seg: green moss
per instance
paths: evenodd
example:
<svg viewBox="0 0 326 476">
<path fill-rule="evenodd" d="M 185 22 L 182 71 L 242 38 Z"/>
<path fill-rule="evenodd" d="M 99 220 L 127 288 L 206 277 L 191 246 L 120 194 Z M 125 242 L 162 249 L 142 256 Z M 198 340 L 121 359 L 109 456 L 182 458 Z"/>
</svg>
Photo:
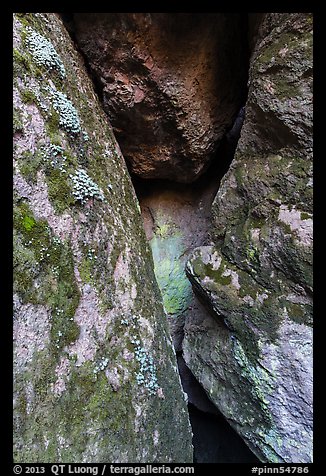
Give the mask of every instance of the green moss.
<svg viewBox="0 0 326 476">
<path fill-rule="evenodd" d="M 266 222 L 266 218 L 263 216 L 258 216 L 259 211 L 260 210 L 256 208 L 252 210 L 251 209 L 251 213 L 248 217 L 248 222 L 247 224 L 249 229 L 258 229 L 262 228 L 265 224 Z"/>
<path fill-rule="evenodd" d="M 53 383 L 55 379 L 54 371 L 56 363 L 55 359 L 53 359 L 51 354 L 46 350 L 44 350 L 34 355 L 33 363 L 35 372 L 35 376 L 33 379 L 34 383 L 35 401 L 34 399 L 35 404 L 41 404 L 49 396 L 51 383 Z"/>
<path fill-rule="evenodd" d="M 162 225 L 158 226 L 155 230 L 155 235 L 159 236 L 160 238 L 164 238 L 168 236 L 169 235 L 170 227 L 167 223 L 163 223 Z"/>
<path fill-rule="evenodd" d="M 190 302 L 192 294 L 190 283 L 186 276 L 184 266 L 184 260 L 180 259 L 181 255 L 183 254 L 184 248 L 181 235 L 177 234 L 170 236 L 166 236 L 165 232 L 161 234 L 161 227 L 158 227 L 159 233 L 151 240 L 150 244 L 152 251 L 154 263 L 154 272 L 163 298 L 163 302 L 166 312 L 172 316 L 177 317 L 187 308 Z M 167 231 L 168 227 L 162 229 Z"/>
<path fill-rule="evenodd" d="M 272 294 L 265 300 L 261 306 L 256 306 L 251 310 L 250 317 L 253 323 L 260 329 L 264 332 L 267 339 L 271 342 L 277 342 L 279 335 L 279 329 L 282 323 L 283 319 L 282 312 L 280 307 L 279 300 L 278 296 Z"/>
<path fill-rule="evenodd" d="M 285 235 L 290 235 L 291 237 L 293 233 L 291 228 L 289 224 L 281 220 L 277 220 L 277 222 L 278 226 L 284 230 Z"/>
<path fill-rule="evenodd" d="M 293 84 L 293 82 L 289 79 L 283 76 L 279 75 L 273 77 L 273 82 L 275 89 L 275 94 L 281 99 L 287 99 L 300 96 L 302 94 L 300 89 L 297 84 Z"/>
<path fill-rule="evenodd" d="M 46 221 L 36 219 L 26 203 L 20 203 L 14 207 L 14 290 L 20 294 L 23 301 L 49 306 L 52 315 L 51 338 L 52 350 L 56 353 L 66 345 L 75 340 L 79 334 L 79 329 L 73 319 L 80 298 L 80 294 L 75 279 L 72 252 L 68 243 L 64 244 L 54 237 Z M 39 282 L 36 288 L 34 283 Z"/>
<path fill-rule="evenodd" d="M 285 64 L 288 60 L 287 54 L 284 58 L 279 55 L 279 51 L 283 48 L 288 47 L 290 50 L 293 46 L 298 44 L 301 40 L 301 35 L 295 34 L 295 35 L 291 32 L 282 32 L 279 37 L 274 37 L 272 42 L 267 46 L 262 51 L 257 60 L 261 63 L 270 63 L 273 57 L 277 64 Z"/>
<path fill-rule="evenodd" d="M 16 411 L 23 417 L 22 420 L 24 421 L 26 417 L 27 413 L 27 399 L 25 394 L 22 390 L 19 394 L 17 404 L 16 402 L 15 411 Z"/>
<path fill-rule="evenodd" d="M 78 267 L 78 268 L 80 275 L 81 278 L 84 283 L 91 283 L 92 281 L 92 265 L 89 259 L 83 258 L 81 262 Z"/>
<path fill-rule="evenodd" d="M 213 282 L 219 285 L 226 286 L 231 285 L 232 279 L 230 275 L 222 275 L 227 270 L 225 259 L 224 261 L 223 257 L 220 265 L 218 269 L 214 269 L 210 264 L 205 265 L 201 259 L 197 257 L 192 263 L 194 274 L 202 279 L 206 276 L 213 280 Z"/>
<path fill-rule="evenodd" d="M 37 103 L 37 99 L 34 92 L 32 90 L 28 89 L 22 89 L 20 92 L 21 98 L 23 103 L 26 104 Z"/>
<path fill-rule="evenodd" d="M 75 202 L 75 200 L 72 194 L 71 186 L 67 178 L 67 173 L 53 167 L 48 167 L 46 171 L 46 179 L 48 188 L 48 192 L 49 198 L 53 204 L 55 209 L 59 214 L 70 208 Z"/>
<path fill-rule="evenodd" d="M 73 461 L 85 452 L 89 446 L 96 445 L 97 451 L 102 455 L 110 454 L 110 448 L 115 447 L 118 440 L 120 450 L 126 450 L 136 436 L 134 426 L 136 415 L 131 401 L 132 393 L 130 384 L 126 384 L 121 391 L 115 392 L 109 384 L 103 371 L 94 376 L 93 369 L 95 365 L 91 362 L 86 362 L 78 368 L 72 364 L 65 384 L 66 388 L 58 399 L 51 391 L 51 386 L 57 379 L 55 372 L 55 362 L 46 351 L 42 351 L 32 360 L 35 367 L 35 375 L 24 374 L 26 379 L 33 377 L 33 412 L 30 416 L 20 412 L 24 426 L 20 422 L 14 430 L 16 440 L 24 439 L 24 446 L 16 455 L 16 461 L 34 462 L 42 453 L 42 461 L 46 463 L 59 460 L 64 463 Z M 60 438 L 70 444 L 61 445 Z M 22 381 L 19 387 L 24 388 Z"/>
<path fill-rule="evenodd" d="M 37 454 L 42 452 L 42 460 L 50 462 L 56 459 L 49 459 L 48 451 L 51 449 L 45 447 L 44 441 L 46 439 L 50 440 L 49 435 L 56 437 L 58 427 L 50 424 L 48 419 L 53 407 L 54 402 L 51 390 L 51 384 L 55 383 L 56 377 L 55 372 L 56 362 L 49 353 L 47 349 L 34 353 L 31 365 L 32 371 L 27 367 L 24 372 L 20 372 L 16 377 L 15 382 L 16 395 L 24 396 L 27 388 L 32 388 L 32 398 L 29 396 L 31 406 L 29 412 L 25 412 L 20 408 L 15 410 L 16 416 L 18 413 L 19 423 L 14 425 L 14 436 L 17 441 L 23 441 L 24 445 L 14 456 L 17 461 L 27 461 L 31 463 L 37 459 Z M 59 457 L 56 452 L 51 453 L 51 457 Z M 52 446 L 51 442 L 49 446 Z"/>
<path fill-rule="evenodd" d="M 36 259 L 34 252 L 25 246 L 19 234 L 14 229 L 13 236 L 13 262 L 14 278 L 13 289 L 24 298 L 27 300 L 33 301 L 34 296 L 33 289 L 33 278 L 39 270 L 39 264 Z"/>
<path fill-rule="evenodd" d="M 286 300 L 282 300 L 282 305 L 286 308 L 289 318 L 294 322 L 312 327 L 313 325 L 313 312 L 312 305 L 295 303 Z"/>
<path fill-rule="evenodd" d="M 258 292 L 259 292 L 259 287 L 257 283 L 252 279 L 250 275 L 242 271 L 240 272 L 239 273 L 239 281 L 240 287 L 238 291 L 239 297 L 244 298 L 245 296 L 249 296 L 253 299 L 256 300 Z"/>
<path fill-rule="evenodd" d="M 310 213 L 302 212 L 301 212 L 300 216 L 301 220 L 307 220 L 312 218 L 312 215 Z"/>
<path fill-rule="evenodd" d="M 16 108 L 14 108 L 13 113 L 13 133 L 22 133 L 24 130 L 23 124 L 21 111 L 20 111 Z"/>
<path fill-rule="evenodd" d="M 279 300 L 279 292 L 268 290 L 261 285 L 246 271 L 237 267 L 223 258 L 218 270 L 213 270 L 211 265 L 203 263 L 201 257 L 197 256 L 191 262 L 195 279 L 190 276 L 195 285 L 205 296 L 209 293 L 209 302 L 219 319 L 223 318 L 232 333 L 238 337 L 250 362 L 254 365 L 260 353 L 258 345 L 258 335 L 253 329 L 258 329 L 265 334 L 265 338 L 272 342 L 277 341 L 279 329 L 283 319 L 283 314 L 279 310 L 284 307 Z M 239 289 L 231 285 L 231 276 L 227 276 L 228 279 L 226 283 L 221 275 L 228 268 L 238 276 Z M 250 303 L 243 299 L 248 296 L 251 298 Z M 211 280 L 202 282 L 208 276 Z"/>
<path fill-rule="evenodd" d="M 59 114 L 55 111 L 53 107 L 50 107 L 50 112 L 46 114 L 45 119 L 46 120 L 45 125 L 48 136 L 50 140 L 53 144 L 61 142 L 61 138 L 59 124 L 60 118 Z"/>
<path fill-rule="evenodd" d="M 19 169 L 21 173 L 26 180 L 36 184 L 37 178 L 37 172 L 42 169 L 44 157 L 42 155 L 40 151 L 36 150 L 35 152 L 28 151 L 24 151 L 18 158 Z"/>
<path fill-rule="evenodd" d="M 311 14 L 307 14 L 306 17 L 306 21 L 308 25 L 312 26 L 313 24 L 313 16 Z"/>
<path fill-rule="evenodd" d="M 34 152 L 26 151 L 21 154 L 18 158 L 19 168 L 21 173 L 28 182 L 36 183 L 37 179 L 37 173 L 42 170 L 44 171 L 48 190 L 48 195 L 51 202 L 57 213 L 61 213 L 70 208 L 75 202 L 72 192 L 72 186 L 69 180 L 69 173 L 74 172 L 77 161 L 75 157 L 64 150 L 62 157 L 57 157 L 51 156 L 47 148 L 41 147 Z M 61 145 L 58 140 L 50 143 L 54 145 Z M 57 162 L 55 165 L 53 162 Z"/>
<path fill-rule="evenodd" d="M 24 75 L 33 73 L 33 70 L 29 56 L 28 56 L 20 51 L 16 48 L 14 48 L 13 51 L 13 68 L 14 76 L 22 77 Z"/>
<path fill-rule="evenodd" d="M 244 183 L 245 179 L 246 172 L 245 171 L 241 164 L 239 163 L 235 168 L 233 171 L 233 173 L 237 183 L 237 186 L 241 189 Z"/>
<path fill-rule="evenodd" d="M 78 337 L 80 332 L 79 327 L 74 320 L 75 313 L 79 303 L 80 297 L 80 293 L 75 280 L 73 263 L 71 250 L 66 247 L 60 250 L 56 248 L 57 259 L 53 256 L 52 258 L 56 263 L 58 260 L 65 265 L 58 268 L 57 282 L 54 294 L 47 299 L 52 311 L 51 342 L 59 353 L 62 348 L 75 341 Z"/>
<path fill-rule="evenodd" d="M 40 26 L 35 13 L 15 13 L 15 15 L 19 20 L 24 27 L 30 26 L 37 30 L 39 30 Z"/>
<path fill-rule="evenodd" d="M 271 392 L 273 391 L 273 378 L 261 367 L 257 365 L 257 361 L 255 362 L 250 361 L 241 340 L 235 342 L 233 349 L 233 355 L 239 366 L 239 370 L 241 375 L 247 382 L 244 387 L 244 394 L 248 393 L 248 388 L 250 389 L 250 393 L 245 400 L 248 400 L 252 403 L 242 410 L 246 410 L 249 420 L 254 420 L 256 426 L 263 425 L 264 429 L 272 427 L 273 419 L 269 409 L 269 402 L 266 400 L 264 392 L 262 390 L 262 384 L 264 388 L 269 387 Z"/>
<path fill-rule="evenodd" d="M 254 262 L 255 264 L 260 265 L 260 258 L 259 260 L 260 253 L 258 248 L 251 244 L 246 249 L 246 254 L 247 258 L 250 262 Z"/>
<path fill-rule="evenodd" d="M 28 215 L 24 215 L 22 221 L 22 223 L 25 229 L 28 231 L 33 230 L 31 229 L 35 226 L 35 222 L 36 223 L 34 218 Z"/>
</svg>

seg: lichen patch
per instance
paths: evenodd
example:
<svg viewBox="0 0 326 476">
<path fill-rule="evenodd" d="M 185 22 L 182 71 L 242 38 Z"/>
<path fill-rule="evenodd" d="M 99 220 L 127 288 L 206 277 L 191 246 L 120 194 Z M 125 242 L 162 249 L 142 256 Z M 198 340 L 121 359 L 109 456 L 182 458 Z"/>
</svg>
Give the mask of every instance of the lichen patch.
<svg viewBox="0 0 326 476">
<path fill-rule="evenodd" d="M 305 246 L 311 246 L 313 237 L 313 222 L 312 218 L 304 219 L 301 218 L 302 212 L 294 207 L 290 209 L 287 205 L 280 205 L 278 219 L 283 222 L 290 226 L 291 231 L 295 232 L 296 236 L 301 244 Z"/>
</svg>

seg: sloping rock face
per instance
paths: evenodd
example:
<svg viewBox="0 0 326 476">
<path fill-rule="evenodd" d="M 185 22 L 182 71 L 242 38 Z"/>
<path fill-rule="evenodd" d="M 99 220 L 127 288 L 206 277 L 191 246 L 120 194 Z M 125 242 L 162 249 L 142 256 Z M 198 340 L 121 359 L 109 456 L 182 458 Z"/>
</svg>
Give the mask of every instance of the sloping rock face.
<svg viewBox="0 0 326 476">
<path fill-rule="evenodd" d="M 240 14 L 142 13 L 80 13 L 74 15 L 75 31 L 76 38 L 103 90 L 103 101 L 125 158 L 129 162 L 132 172 L 141 177 L 168 179 L 180 182 L 191 182 L 205 169 L 217 147 L 219 141 L 232 122 L 242 104 L 245 86 L 247 60 L 245 23 Z"/>
<path fill-rule="evenodd" d="M 176 361 L 159 290 L 154 276 L 152 259 L 143 229 L 138 203 L 122 156 L 111 129 L 95 95 L 83 64 L 59 18 L 54 14 L 15 14 L 14 21 L 14 361 L 14 458 L 16 462 L 158 462 L 192 462 L 191 432 L 186 406 L 177 371 Z"/>
<path fill-rule="evenodd" d="M 251 60 L 248 99 L 244 124 L 234 160 L 222 183 L 213 205 L 212 245 L 196 248 L 187 264 L 187 273 L 195 289 L 210 307 L 214 315 L 186 321 L 183 347 L 185 361 L 213 401 L 262 461 L 303 463 L 312 461 L 312 130 L 312 17 L 308 14 L 285 14 L 266 14 L 260 29 L 259 36 Z"/>
</svg>

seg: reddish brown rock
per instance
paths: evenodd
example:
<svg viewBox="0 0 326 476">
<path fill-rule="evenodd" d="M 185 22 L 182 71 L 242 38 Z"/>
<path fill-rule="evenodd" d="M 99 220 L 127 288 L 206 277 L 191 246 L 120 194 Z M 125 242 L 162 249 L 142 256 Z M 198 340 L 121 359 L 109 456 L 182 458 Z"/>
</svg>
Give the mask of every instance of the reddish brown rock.
<svg viewBox="0 0 326 476">
<path fill-rule="evenodd" d="M 103 90 L 103 101 L 124 155 L 129 163 L 132 172 L 144 178 L 164 178 L 181 182 L 191 182 L 202 173 L 212 157 L 222 136 L 231 125 L 242 103 L 246 77 L 246 23 L 240 15 L 229 14 L 152 13 L 76 13 L 74 17 L 76 38 Z"/>
</svg>

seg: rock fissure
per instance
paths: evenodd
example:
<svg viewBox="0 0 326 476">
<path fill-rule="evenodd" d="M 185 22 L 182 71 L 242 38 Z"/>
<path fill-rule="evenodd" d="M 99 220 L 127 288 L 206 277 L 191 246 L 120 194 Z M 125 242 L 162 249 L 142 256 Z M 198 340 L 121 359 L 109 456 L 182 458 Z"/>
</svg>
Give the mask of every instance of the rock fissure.
<svg viewBox="0 0 326 476">
<path fill-rule="evenodd" d="M 304 13 L 228 14 L 182 13 L 19 13 L 14 16 L 14 130 L 15 394 L 15 462 L 53 461 L 72 462 L 192 462 L 191 423 L 195 462 L 252 462 L 307 463 L 312 461 L 312 15 Z"/>
</svg>

